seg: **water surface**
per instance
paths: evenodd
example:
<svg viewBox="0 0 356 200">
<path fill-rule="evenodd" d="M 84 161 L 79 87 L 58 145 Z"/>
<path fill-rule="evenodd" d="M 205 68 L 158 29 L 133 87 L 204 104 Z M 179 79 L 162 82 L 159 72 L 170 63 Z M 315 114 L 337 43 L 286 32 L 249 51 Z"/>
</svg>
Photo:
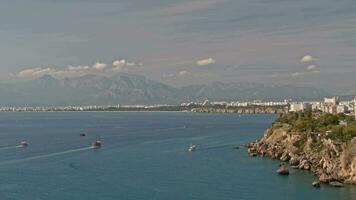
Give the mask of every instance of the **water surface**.
<svg viewBox="0 0 356 200">
<path fill-rule="evenodd" d="M 192 199 L 201 200 L 233 199 L 238 200 L 262 199 L 269 200 L 285 200 L 316 199 L 331 200 L 356 199 L 356 186 L 337 189 L 325 186 L 320 189 L 315 189 L 310 185 L 314 178 L 311 174 L 303 171 L 292 171 L 289 177 L 278 176 L 275 172 L 279 162 L 267 159 L 248 157 L 244 148 L 232 149 L 236 146 L 261 137 L 264 131 L 277 116 L 271 115 L 248 115 L 159 112 L 133 113 L 86 112 L 88 113 L 0 113 L 0 192 L 2 199 L 29 200 L 36 199 L 67 200 L 116 199 L 139 200 L 143 199 L 168 200 Z M 103 141 L 103 148 L 96 150 L 89 148 L 91 142 L 98 138 Z M 14 147 L 22 140 L 29 140 L 30 146 L 24 149 Z M 198 150 L 193 153 L 186 152 L 190 143 L 198 144 Z M 81 131 L 87 133 L 86 137 L 78 136 Z"/>
</svg>

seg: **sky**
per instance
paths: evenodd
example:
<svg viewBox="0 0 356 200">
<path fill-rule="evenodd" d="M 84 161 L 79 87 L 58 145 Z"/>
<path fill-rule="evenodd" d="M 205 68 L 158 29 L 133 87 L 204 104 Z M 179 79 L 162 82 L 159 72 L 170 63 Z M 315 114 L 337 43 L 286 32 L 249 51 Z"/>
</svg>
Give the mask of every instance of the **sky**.
<svg viewBox="0 0 356 200">
<path fill-rule="evenodd" d="M 257 82 L 273 84 L 289 84 L 318 87 L 333 91 L 346 91 L 356 87 L 356 1 L 352 0 L 337 1 L 333 0 L 160 0 L 2 0 L 0 8 L 0 80 L 15 80 L 32 79 L 47 74 L 59 78 L 95 74 L 109 75 L 118 72 L 124 72 L 144 75 L 151 79 L 160 81 L 176 86 L 207 83 L 214 81 L 231 82 Z"/>
</svg>

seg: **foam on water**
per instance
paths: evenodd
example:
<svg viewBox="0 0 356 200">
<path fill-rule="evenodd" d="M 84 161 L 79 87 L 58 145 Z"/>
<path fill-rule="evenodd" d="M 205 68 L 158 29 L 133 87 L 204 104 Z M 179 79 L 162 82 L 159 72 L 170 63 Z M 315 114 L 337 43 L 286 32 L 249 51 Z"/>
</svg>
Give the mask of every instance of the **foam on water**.
<svg viewBox="0 0 356 200">
<path fill-rule="evenodd" d="M 0 147 L 0 150 L 5 150 L 12 149 L 21 148 L 21 146 L 19 145 L 15 145 L 17 146 L 8 146 Z"/>
<path fill-rule="evenodd" d="M 35 160 L 39 159 L 48 158 L 61 155 L 78 152 L 87 150 L 92 149 L 94 148 L 92 147 L 83 147 L 85 148 L 81 148 L 69 150 L 58 152 L 47 154 L 35 156 L 30 157 L 26 158 L 12 160 L 0 162 L 0 166 L 6 165 L 15 164 L 23 162 Z M 14 148 L 18 148 L 20 147 L 16 147 Z"/>
</svg>

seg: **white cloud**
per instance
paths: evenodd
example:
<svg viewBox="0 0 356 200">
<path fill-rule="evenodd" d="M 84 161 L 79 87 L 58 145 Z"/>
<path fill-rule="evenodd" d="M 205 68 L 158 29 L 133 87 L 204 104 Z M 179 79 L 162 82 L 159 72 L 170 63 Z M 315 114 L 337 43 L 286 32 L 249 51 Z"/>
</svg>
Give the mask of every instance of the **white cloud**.
<svg viewBox="0 0 356 200">
<path fill-rule="evenodd" d="M 303 74 L 299 72 L 295 72 L 290 75 L 293 77 L 297 77 Z"/>
<path fill-rule="evenodd" d="M 36 68 L 25 69 L 21 71 L 17 74 L 17 77 L 23 78 L 38 77 L 42 76 L 46 74 L 54 73 L 56 70 L 53 69 L 48 67 L 44 68 L 40 67 L 36 67 Z"/>
<path fill-rule="evenodd" d="M 115 60 L 112 65 L 116 67 L 122 67 L 129 66 L 127 67 L 133 66 L 137 65 L 136 64 L 132 62 L 129 62 L 124 59 L 119 59 L 121 60 Z"/>
<path fill-rule="evenodd" d="M 128 71 L 130 66 L 131 67 L 137 66 L 136 63 L 127 61 L 128 60 L 122 59 L 118 59 L 120 60 L 115 60 L 112 64 L 113 67 L 109 69 L 108 70 L 108 71 L 117 72 Z M 142 65 L 141 63 L 140 66 Z"/>
<path fill-rule="evenodd" d="M 92 66 L 93 69 L 98 70 L 102 70 L 106 68 L 107 66 L 107 64 L 98 62 L 96 63 Z"/>
<path fill-rule="evenodd" d="M 70 65 L 66 68 L 70 71 L 76 71 L 85 70 L 89 69 L 89 66 L 74 66 Z"/>
<path fill-rule="evenodd" d="M 310 55 L 306 55 L 302 57 L 300 61 L 303 63 L 307 63 L 312 62 L 318 60 L 316 58 Z"/>
<path fill-rule="evenodd" d="M 185 70 L 183 70 L 178 73 L 179 76 L 184 76 L 192 74 L 191 73 Z"/>
<path fill-rule="evenodd" d="M 316 69 L 316 65 L 309 65 L 308 67 L 307 65 L 307 70 L 312 70 Z"/>
<path fill-rule="evenodd" d="M 321 73 L 320 72 L 319 70 L 313 70 L 312 73 L 317 74 Z"/>
<path fill-rule="evenodd" d="M 197 61 L 196 64 L 200 66 L 203 66 L 212 64 L 216 62 L 216 60 L 212 58 L 208 58 L 206 59 L 202 59 Z"/>
<path fill-rule="evenodd" d="M 113 62 L 112 66 L 109 67 L 107 64 L 98 62 L 91 67 L 84 65 L 75 66 L 71 65 L 62 68 L 40 67 L 31 68 L 22 70 L 15 75 L 19 78 L 31 79 L 32 78 L 37 78 L 44 75 L 49 75 L 53 76 L 57 78 L 72 77 L 80 76 L 88 74 L 98 74 L 109 75 L 116 72 L 128 71 L 130 67 L 137 66 L 141 66 L 142 64 L 137 65 L 133 62 L 129 62 L 123 59 L 117 60 Z"/>
</svg>

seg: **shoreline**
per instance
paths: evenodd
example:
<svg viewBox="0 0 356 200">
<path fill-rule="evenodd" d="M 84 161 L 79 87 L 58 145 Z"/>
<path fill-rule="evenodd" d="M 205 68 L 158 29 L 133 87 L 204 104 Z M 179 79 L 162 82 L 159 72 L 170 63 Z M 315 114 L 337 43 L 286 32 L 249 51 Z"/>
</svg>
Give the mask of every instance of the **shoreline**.
<svg viewBox="0 0 356 200">
<path fill-rule="evenodd" d="M 221 112 L 202 112 L 182 111 L 0 111 L 0 113 L 191 113 L 214 114 L 227 114 L 246 115 L 278 115 L 278 113 L 241 113 Z"/>
<path fill-rule="evenodd" d="M 281 165 L 285 165 L 291 168 L 309 171 L 313 173 L 316 178 L 311 185 L 318 188 L 322 183 L 337 187 L 341 187 L 345 184 L 356 185 L 356 136 L 349 139 L 342 138 L 344 133 L 332 132 L 335 128 L 345 129 L 349 128 L 346 125 L 334 125 L 328 124 L 325 132 L 320 132 L 325 128 L 316 129 L 317 132 L 307 131 L 296 131 L 293 126 L 301 126 L 300 122 L 303 118 L 299 118 L 295 121 L 292 121 L 292 125 L 278 123 L 289 117 L 296 115 L 292 113 L 281 117 L 274 122 L 271 128 L 266 130 L 262 138 L 244 145 L 247 149 L 248 155 L 252 157 L 264 157 L 280 161 Z M 315 124 L 320 123 L 316 117 L 315 120 L 308 123 Z M 353 127 L 355 122 L 351 121 L 349 129 Z M 326 119 L 320 116 L 321 121 Z M 323 115 L 329 117 L 333 115 Z"/>
</svg>

